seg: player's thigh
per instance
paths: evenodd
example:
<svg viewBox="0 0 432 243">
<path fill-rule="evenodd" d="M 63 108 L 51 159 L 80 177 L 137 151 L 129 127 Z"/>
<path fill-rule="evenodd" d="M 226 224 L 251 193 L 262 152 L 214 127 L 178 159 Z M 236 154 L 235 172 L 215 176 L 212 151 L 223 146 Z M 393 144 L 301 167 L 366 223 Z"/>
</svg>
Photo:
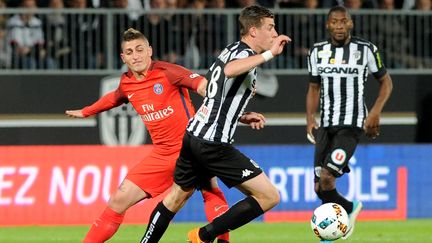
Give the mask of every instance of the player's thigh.
<svg viewBox="0 0 432 243">
<path fill-rule="evenodd" d="M 314 150 L 314 173 L 315 171 L 314 181 L 318 183 L 321 171 L 322 167 L 329 149 L 331 140 L 330 139 L 329 135 L 328 128 L 321 127 L 317 130 L 316 137 L 316 142 Z"/>
<path fill-rule="evenodd" d="M 201 141 L 186 133 L 184 137 L 183 142 L 182 148 L 180 152 L 180 156 L 177 160 L 174 173 L 174 179 L 175 183 L 183 188 L 194 188 L 199 187 L 200 182 L 201 178 L 205 177 L 207 182 L 209 182 L 212 176 L 206 174 L 202 169 L 201 163 L 204 163 L 203 154 L 207 154 L 205 147 Z"/>
<path fill-rule="evenodd" d="M 354 153 L 358 143 L 361 132 L 361 130 L 357 128 L 342 128 L 335 131 L 330 145 L 329 150 L 324 161 L 324 165 L 335 177 L 339 177 L 344 174 L 344 169 L 348 164 L 349 159 L 351 158 Z"/>
<path fill-rule="evenodd" d="M 230 144 L 220 144 L 216 145 L 213 145 L 208 151 L 211 149 L 213 155 L 206 160 L 204 160 L 203 165 L 208 175 L 212 176 L 217 176 L 224 184 L 230 188 L 236 186 L 257 176 L 261 174 L 262 170 L 256 162 L 246 156 Z"/>
<path fill-rule="evenodd" d="M 131 181 L 152 197 L 156 197 L 171 187 L 173 183 L 173 179 L 175 164 L 178 154 L 168 155 L 161 155 L 152 153 L 146 157 L 129 171 L 126 178 Z"/>
</svg>

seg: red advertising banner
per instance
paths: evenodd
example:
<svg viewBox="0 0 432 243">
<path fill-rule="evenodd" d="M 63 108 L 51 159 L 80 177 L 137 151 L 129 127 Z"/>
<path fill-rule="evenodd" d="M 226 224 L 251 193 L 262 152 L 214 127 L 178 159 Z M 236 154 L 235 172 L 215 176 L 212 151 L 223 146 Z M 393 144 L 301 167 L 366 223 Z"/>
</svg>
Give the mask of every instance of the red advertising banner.
<svg viewBox="0 0 432 243">
<path fill-rule="evenodd" d="M 42 225 L 65 224 L 90 224 L 104 209 L 111 193 L 116 189 L 126 175 L 129 168 L 140 161 L 152 149 L 151 145 L 132 147 L 84 146 L 0 146 L 0 225 Z M 125 223 L 144 223 L 148 221 L 149 214 L 160 198 L 144 201 L 130 209 L 126 214 Z"/>
</svg>

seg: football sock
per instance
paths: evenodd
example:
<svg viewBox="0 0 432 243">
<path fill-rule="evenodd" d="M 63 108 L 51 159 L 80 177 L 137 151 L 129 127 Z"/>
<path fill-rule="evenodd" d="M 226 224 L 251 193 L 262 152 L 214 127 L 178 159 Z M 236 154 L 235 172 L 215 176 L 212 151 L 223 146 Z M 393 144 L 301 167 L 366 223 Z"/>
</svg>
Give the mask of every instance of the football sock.
<svg viewBox="0 0 432 243">
<path fill-rule="evenodd" d="M 333 202 L 338 204 L 342 206 L 346 211 L 349 215 L 352 212 L 353 208 L 353 203 L 349 201 L 338 193 L 336 189 L 332 189 L 334 190 L 324 191 L 322 189 L 321 193 L 323 205 L 325 203 Z"/>
<path fill-rule="evenodd" d="M 212 188 L 211 191 L 204 191 L 203 189 L 202 193 L 204 200 L 205 213 L 208 221 L 211 222 L 217 217 L 226 212 L 229 208 L 225 197 L 222 191 L 218 188 Z M 219 243 L 229 242 L 229 234 L 228 232 L 221 235 L 217 236 L 218 242 Z"/>
<path fill-rule="evenodd" d="M 145 233 L 143 237 L 140 242 L 143 243 L 155 243 L 159 242 L 160 239 L 166 230 L 170 222 L 173 218 L 175 214 L 165 207 L 165 205 L 161 202 L 159 202 L 157 206 L 155 208 L 150 216 L 149 222 Z"/>
<path fill-rule="evenodd" d="M 100 217 L 95 220 L 86 236 L 83 241 L 83 243 L 102 243 L 111 238 L 115 233 L 119 227 L 123 220 L 125 214 L 120 214 L 114 211 L 111 208 L 107 207 L 103 212 Z"/>
<path fill-rule="evenodd" d="M 322 195 L 322 191 L 320 190 L 317 191 L 319 192 L 316 192 L 317 195 L 320 200 L 323 200 Z"/>
<path fill-rule="evenodd" d="M 233 230 L 249 222 L 259 216 L 263 214 L 264 212 L 258 202 L 252 197 L 248 197 L 238 202 L 222 215 L 214 219 L 213 222 L 201 228 L 200 227 L 199 235 L 202 240 L 211 242 L 218 235 L 228 232 L 229 230 Z"/>
</svg>

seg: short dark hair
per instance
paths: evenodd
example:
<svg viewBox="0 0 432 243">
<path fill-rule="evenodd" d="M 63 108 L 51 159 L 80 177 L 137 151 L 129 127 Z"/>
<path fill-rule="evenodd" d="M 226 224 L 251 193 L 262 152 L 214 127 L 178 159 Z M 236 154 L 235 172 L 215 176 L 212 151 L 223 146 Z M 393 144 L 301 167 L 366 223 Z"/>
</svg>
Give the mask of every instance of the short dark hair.
<svg viewBox="0 0 432 243">
<path fill-rule="evenodd" d="M 351 18 L 349 11 L 343 6 L 339 5 L 332 7 L 329 11 L 327 17 L 329 18 L 332 13 L 334 12 L 338 12 L 347 13 L 348 17 Z"/>
<path fill-rule="evenodd" d="M 148 44 L 148 39 L 139 31 L 133 28 L 128 28 L 123 34 L 123 42 L 131 41 L 133 40 L 140 39 L 144 39 Z"/>
<path fill-rule="evenodd" d="M 240 14 L 239 19 L 240 31 L 240 35 L 242 36 L 246 35 L 250 27 L 261 27 L 263 18 L 274 18 L 274 14 L 268 9 L 260 6 L 254 5 L 253 5 L 243 9 Z"/>
</svg>

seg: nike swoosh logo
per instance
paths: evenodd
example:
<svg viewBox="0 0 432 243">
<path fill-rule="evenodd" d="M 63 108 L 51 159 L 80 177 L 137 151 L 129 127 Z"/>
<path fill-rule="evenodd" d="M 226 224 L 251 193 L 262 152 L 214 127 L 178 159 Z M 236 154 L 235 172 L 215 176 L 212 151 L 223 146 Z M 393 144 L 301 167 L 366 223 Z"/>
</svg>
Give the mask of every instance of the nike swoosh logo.
<svg viewBox="0 0 432 243">
<path fill-rule="evenodd" d="M 219 211 L 220 209 L 225 207 L 228 208 L 228 205 L 219 205 L 221 206 L 216 206 L 214 207 L 215 211 Z"/>
<path fill-rule="evenodd" d="M 133 94 L 128 94 L 128 99 L 132 98 L 132 95 L 133 97 L 135 93 L 131 93 Z"/>
</svg>

